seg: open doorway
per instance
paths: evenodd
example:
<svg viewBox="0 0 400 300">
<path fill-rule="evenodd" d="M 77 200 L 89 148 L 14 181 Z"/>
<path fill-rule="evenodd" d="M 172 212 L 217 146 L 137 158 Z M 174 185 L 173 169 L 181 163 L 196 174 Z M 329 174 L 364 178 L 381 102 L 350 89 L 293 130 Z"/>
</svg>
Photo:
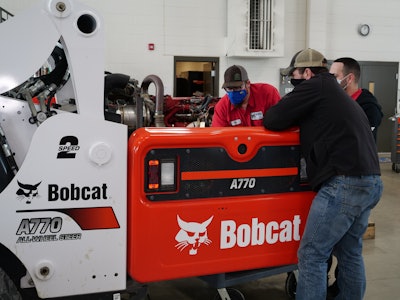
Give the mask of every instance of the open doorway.
<svg viewBox="0 0 400 300">
<path fill-rule="evenodd" d="M 218 84 L 219 80 L 218 76 L 219 72 L 219 58 L 211 57 L 174 57 L 174 72 L 175 76 L 174 89 L 174 97 L 190 97 L 194 95 L 199 96 L 204 96 L 209 95 L 214 96 L 218 96 Z"/>
</svg>

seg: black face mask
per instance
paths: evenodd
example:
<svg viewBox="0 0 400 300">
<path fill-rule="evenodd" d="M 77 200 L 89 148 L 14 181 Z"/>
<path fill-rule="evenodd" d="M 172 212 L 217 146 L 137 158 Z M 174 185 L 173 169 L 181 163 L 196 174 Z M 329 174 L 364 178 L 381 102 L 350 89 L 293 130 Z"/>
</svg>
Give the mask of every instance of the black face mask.
<svg viewBox="0 0 400 300">
<path fill-rule="evenodd" d="M 304 81 L 306 80 L 304 79 L 292 79 L 294 78 L 290 79 L 291 84 L 295 87 L 300 84 Z"/>
</svg>

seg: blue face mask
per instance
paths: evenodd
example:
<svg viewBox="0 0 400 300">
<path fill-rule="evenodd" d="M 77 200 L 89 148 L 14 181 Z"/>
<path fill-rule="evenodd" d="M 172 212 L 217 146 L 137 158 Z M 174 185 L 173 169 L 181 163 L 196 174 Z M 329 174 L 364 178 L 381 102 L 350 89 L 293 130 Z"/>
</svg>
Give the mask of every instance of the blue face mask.
<svg viewBox="0 0 400 300">
<path fill-rule="evenodd" d="M 233 105 L 238 105 L 242 103 L 247 95 L 247 92 L 244 88 L 243 90 L 233 91 L 231 91 L 227 92 L 228 96 L 228 97 L 230 101 Z"/>
</svg>

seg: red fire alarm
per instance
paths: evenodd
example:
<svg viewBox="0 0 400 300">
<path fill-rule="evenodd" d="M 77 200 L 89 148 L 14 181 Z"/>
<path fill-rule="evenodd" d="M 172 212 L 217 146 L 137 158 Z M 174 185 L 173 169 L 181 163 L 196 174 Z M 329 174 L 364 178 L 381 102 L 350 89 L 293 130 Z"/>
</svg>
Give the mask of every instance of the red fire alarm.
<svg viewBox="0 0 400 300">
<path fill-rule="evenodd" d="M 148 46 L 148 50 L 152 51 L 156 48 L 155 47 L 154 43 L 149 43 Z"/>
</svg>

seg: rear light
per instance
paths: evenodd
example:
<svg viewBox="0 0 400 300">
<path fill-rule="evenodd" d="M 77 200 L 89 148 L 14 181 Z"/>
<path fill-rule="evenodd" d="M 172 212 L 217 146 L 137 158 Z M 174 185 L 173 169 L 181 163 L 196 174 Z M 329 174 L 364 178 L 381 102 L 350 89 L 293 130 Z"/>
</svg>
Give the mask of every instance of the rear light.
<svg viewBox="0 0 400 300">
<path fill-rule="evenodd" d="M 148 163 L 148 189 L 152 190 L 160 188 L 159 187 L 159 163 L 160 165 L 159 160 L 150 160 Z"/>
<path fill-rule="evenodd" d="M 162 162 L 161 165 L 161 186 L 175 186 L 175 163 L 173 162 Z"/>
<path fill-rule="evenodd" d="M 176 159 L 154 159 L 147 162 L 147 180 L 146 189 L 147 191 L 156 192 L 175 191 L 176 189 Z"/>
</svg>

